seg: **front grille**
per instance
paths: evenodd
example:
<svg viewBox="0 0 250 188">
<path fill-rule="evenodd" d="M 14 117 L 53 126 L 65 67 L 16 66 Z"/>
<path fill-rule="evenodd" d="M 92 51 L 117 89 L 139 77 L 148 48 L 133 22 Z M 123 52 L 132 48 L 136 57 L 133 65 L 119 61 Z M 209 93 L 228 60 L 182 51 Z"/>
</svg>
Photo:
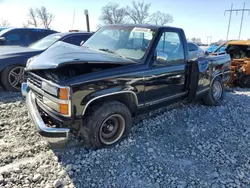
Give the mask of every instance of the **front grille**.
<svg viewBox="0 0 250 188">
<path fill-rule="evenodd" d="M 38 99 L 41 103 L 43 100 L 43 96 L 39 93 L 34 90 L 31 91 L 35 94 L 37 100 Z"/>
<path fill-rule="evenodd" d="M 42 85 L 42 80 L 38 77 L 33 74 L 29 73 L 28 74 L 28 81 L 32 86 L 36 88 L 41 89 Z M 33 89 L 32 90 L 38 100 L 42 102 L 43 101 L 43 97 L 42 94 L 39 93 Z"/>
<path fill-rule="evenodd" d="M 32 84 L 40 89 L 41 89 L 42 85 L 42 80 L 38 77 L 30 73 L 28 75 L 28 81 Z"/>
</svg>

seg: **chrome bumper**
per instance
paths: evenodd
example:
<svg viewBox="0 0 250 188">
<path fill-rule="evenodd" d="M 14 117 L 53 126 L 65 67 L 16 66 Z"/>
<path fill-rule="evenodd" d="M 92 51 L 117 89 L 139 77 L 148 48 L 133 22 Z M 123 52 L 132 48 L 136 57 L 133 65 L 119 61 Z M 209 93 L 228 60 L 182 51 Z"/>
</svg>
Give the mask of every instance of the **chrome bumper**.
<svg viewBox="0 0 250 188">
<path fill-rule="evenodd" d="M 25 97 L 26 95 L 26 104 L 28 109 L 29 115 L 32 120 L 36 126 L 38 130 L 39 134 L 45 137 L 54 138 L 64 138 L 68 139 L 68 136 L 70 129 L 64 128 L 54 128 L 46 126 L 46 125 L 41 117 L 37 107 L 35 96 L 35 94 L 31 91 L 29 91 L 29 88 L 25 86 L 25 82 L 22 86 L 22 93 Z"/>
</svg>

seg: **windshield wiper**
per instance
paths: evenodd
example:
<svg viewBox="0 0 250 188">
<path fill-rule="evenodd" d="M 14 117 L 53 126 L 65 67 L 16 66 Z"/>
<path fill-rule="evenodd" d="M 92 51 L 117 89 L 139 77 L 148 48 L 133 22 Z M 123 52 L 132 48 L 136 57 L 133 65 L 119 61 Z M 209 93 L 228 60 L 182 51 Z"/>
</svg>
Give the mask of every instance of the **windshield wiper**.
<svg viewBox="0 0 250 188">
<path fill-rule="evenodd" d="M 113 51 L 109 49 L 100 49 L 98 50 L 102 51 L 114 54 L 126 59 L 126 57 L 119 54 L 114 51 Z"/>
</svg>

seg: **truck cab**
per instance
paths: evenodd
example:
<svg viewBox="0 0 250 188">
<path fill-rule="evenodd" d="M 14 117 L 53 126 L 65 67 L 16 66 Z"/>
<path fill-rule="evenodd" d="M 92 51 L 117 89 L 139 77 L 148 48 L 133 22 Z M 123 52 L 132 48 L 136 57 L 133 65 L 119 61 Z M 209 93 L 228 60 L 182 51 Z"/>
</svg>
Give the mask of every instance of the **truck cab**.
<svg viewBox="0 0 250 188">
<path fill-rule="evenodd" d="M 229 79 L 230 72 L 230 56 L 226 54 L 214 57 L 205 57 L 189 60 L 187 41 L 183 30 L 179 28 L 149 25 L 135 25 L 111 25 L 101 28 L 80 47 L 76 47 L 63 43 L 58 43 L 37 57 L 30 59 L 27 63 L 26 71 L 28 75 L 28 82 L 23 84 L 22 92 L 26 99 L 31 118 L 42 135 L 48 137 L 63 137 L 67 138 L 70 130 L 74 130 L 83 140 L 86 145 L 97 148 L 115 144 L 128 135 L 132 126 L 132 120 L 137 114 L 147 112 L 152 109 L 167 105 L 177 101 L 186 100 L 190 102 L 199 97 L 208 105 L 219 105 L 223 98 L 223 83 Z"/>
</svg>

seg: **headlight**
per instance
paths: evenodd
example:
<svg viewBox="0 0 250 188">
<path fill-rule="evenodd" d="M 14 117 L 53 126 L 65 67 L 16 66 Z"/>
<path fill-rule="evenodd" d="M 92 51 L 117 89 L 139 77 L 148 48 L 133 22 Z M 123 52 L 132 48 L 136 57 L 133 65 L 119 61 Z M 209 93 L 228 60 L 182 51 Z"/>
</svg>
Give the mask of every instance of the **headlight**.
<svg viewBox="0 0 250 188">
<path fill-rule="evenodd" d="M 58 88 L 49 84 L 46 82 L 42 82 L 42 89 L 47 92 L 57 97 L 58 95 Z"/>
<path fill-rule="evenodd" d="M 62 104 L 56 103 L 45 97 L 43 97 L 43 103 L 47 106 L 56 111 L 64 115 L 69 115 L 69 104 Z"/>
<path fill-rule="evenodd" d="M 45 97 L 43 97 L 43 102 L 44 104 L 52 109 L 53 109 L 58 112 L 60 112 L 60 104 L 56 103 Z"/>
<path fill-rule="evenodd" d="M 47 92 L 54 95 L 57 98 L 61 100 L 60 102 L 52 99 L 48 99 L 47 97 L 43 96 L 43 103 L 47 106 L 63 115 L 69 115 L 70 113 L 70 105 L 68 101 L 69 101 L 69 92 L 70 92 L 68 88 L 59 88 L 51 85 L 45 82 L 42 82 L 42 89 Z"/>
</svg>

